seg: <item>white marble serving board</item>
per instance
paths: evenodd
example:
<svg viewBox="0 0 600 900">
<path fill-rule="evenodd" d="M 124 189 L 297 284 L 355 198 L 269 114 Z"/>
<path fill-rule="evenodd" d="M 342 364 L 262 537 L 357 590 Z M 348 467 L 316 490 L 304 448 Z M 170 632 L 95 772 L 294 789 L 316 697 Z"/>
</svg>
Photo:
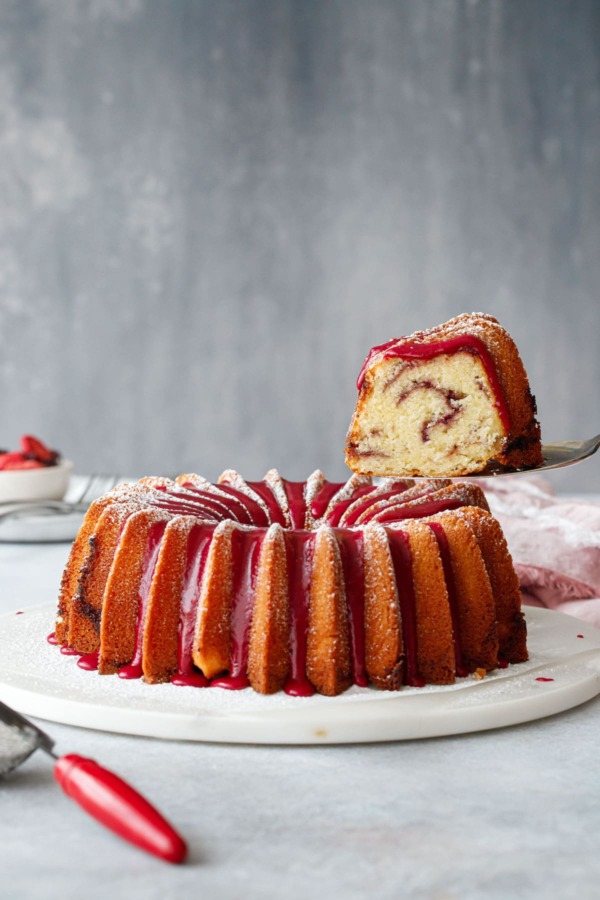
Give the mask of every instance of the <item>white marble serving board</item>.
<svg viewBox="0 0 600 900">
<path fill-rule="evenodd" d="M 294 698 L 281 693 L 265 697 L 249 689 L 231 692 L 220 688 L 199 689 L 130 681 L 79 669 L 76 657 L 62 655 L 57 647 L 47 643 L 46 637 L 53 629 L 54 605 L 47 605 L 0 617 L 0 699 L 26 714 L 57 722 L 108 731 L 161 738 L 234 743 L 291 744 L 363 743 L 441 736 L 492 729 L 545 717 L 576 706 L 600 693 L 600 630 L 572 617 L 540 609 L 526 609 L 530 661 L 493 672 L 481 680 L 462 678 L 455 685 L 406 688 L 399 692 L 382 692 L 368 688 L 353 688 L 337 697 Z"/>
</svg>

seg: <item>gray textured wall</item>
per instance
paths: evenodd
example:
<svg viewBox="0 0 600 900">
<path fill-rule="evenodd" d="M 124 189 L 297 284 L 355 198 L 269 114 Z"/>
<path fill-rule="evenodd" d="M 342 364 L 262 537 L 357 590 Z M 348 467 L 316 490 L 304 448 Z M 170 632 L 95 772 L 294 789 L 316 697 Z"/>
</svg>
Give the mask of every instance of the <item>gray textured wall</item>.
<svg viewBox="0 0 600 900">
<path fill-rule="evenodd" d="M 12 445 L 23 430 L 38 432 L 74 459 L 79 469 L 154 473 L 193 469 L 211 477 L 230 465 L 254 477 L 273 465 L 294 479 L 319 466 L 331 477 L 344 475 L 343 442 L 355 399 L 354 378 L 370 345 L 473 309 L 495 313 L 519 343 L 531 378 L 546 439 L 587 435 L 600 431 L 600 303 L 600 3 L 593 0 L 33 0 L 0 0 L 0 289 L 1 443 Z M 600 490 L 600 463 L 595 459 L 556 484 Z"/>
</svg>

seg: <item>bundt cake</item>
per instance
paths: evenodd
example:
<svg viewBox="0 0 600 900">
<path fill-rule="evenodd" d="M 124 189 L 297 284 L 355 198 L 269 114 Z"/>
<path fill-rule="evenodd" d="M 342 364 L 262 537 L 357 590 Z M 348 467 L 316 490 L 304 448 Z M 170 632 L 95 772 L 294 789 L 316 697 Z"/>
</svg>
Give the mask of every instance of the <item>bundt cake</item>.
<svg viewBox="0 0 600 900">
<path fill-rule="evenodd" d="M 229 469 L 215 485 L 196 475 L 181 475 L 176 481 L 150 477 L 115 489 L 92 504 L 72 548 L 62 581 L 54 641 L 63 645 L 63 652 L 80 654 L 83 667 L 147 681 L 238 689 L 249 685 L 263 694 L 284 690 L 291 695 L 338 694 L 353 684 L 395 690 L 404 685 L 445 684 L 476 670 L 486 670 L 527 659 L 525 620 L 520 610 L 519 586 L 499 524 L 490 514 L 483 492 L 475 484 L 388 479 L 375 486 L 367 476 L 353 475 L 347 483 L 329 483 L 318 470 L 304 482 L 285 481 L 272 469 L 261 482 L 248 482 Z"/>
<path fill-rule="evenodd" d="M 464 314 L 432 329 L 392 340 L 373 348 L 367 356 L 357 382 L 359 394 L 346 441 L 346 463 L 354 473 L 384 476 L 462 476 L 482 471 L 492 461 L 503 467 L 517 469 L 542 464 L 539 423 L 536 419 L 536 406 L 522 361 L 512 339 L 492 316 L 481 314 Z"/>
</svg>

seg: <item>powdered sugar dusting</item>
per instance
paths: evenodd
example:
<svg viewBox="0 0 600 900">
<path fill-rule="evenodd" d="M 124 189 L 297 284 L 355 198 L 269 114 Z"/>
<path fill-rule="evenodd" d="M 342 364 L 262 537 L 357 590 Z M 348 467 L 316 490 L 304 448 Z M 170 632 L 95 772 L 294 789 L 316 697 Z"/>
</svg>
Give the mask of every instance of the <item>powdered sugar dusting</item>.
<svg viewBox="0 0 600 900">
<path fill-rule="evenodd" d="M 359 496 L 351 505 L 347 507 L 340 520 L 340 526 L 343 527 L 352 521 L 353 514 L 360 508 L 365 507 L 365 513 L 367 509 L 391 506 L 396 498 L 389 498 L 378 501 L 378 497 L 385 493 L 397 489 L 400 497 L 405 498 L 404 482 L 399 482 L 393 479 L 385 479 L 367 495 Z M 362 514 L 357 521 L 356 524 L 361 522 Z M 411 480 L 411 484 L 415 483 Z"/>
<path fill-rule="evenodd" d="M 192 473 L 190 474 L 185 474 L 179 475 L 176 479 L 176 484 L 185 489 L 186 483 L 190 483 L 200 489 L 206 489 L 211 486 L 207 479 L 202 476 Z"/>
<path fill-rule="evenodd" d="M 507 554 L 508 558 L 512 562 L 501 527 L 498 522 L 493 516 L 483 509 L 477 510 L 471 508 L 468 512 L 464 509 L 459 509 L 454 511 L 454 515 L 458 516 L 462 521 L 466 522 L 469 527 L 473 527 L 473 517 L 477 515 L 477 527 L 478 531 L 487 532 L 487 539 L 497 545 L 502 547 L 503 551 Z"/>
<path fill-rule="evenodd" d="M 315 520 L 312 514 L 311 509 L 312 504 L 318 494 L 326 483 L 326 479 L 323 473 L 319 470 L 315 470 L 306 480 L 304 490 L 304 496 L 306 508 L 306 526 L 309 530 L 315 526 Z"/>
<path fill-rule="evenodd" d="M 449 338 L 456 336 L 462 336 L 467 333 L 479 338 L 484 344 L 497 348 L 498 335 L 511 340 L 507 333 L 493 316 L 482 313 L 473 313 L 469 314 L 462 314 L 446 322 L 428 329 L 416 331 L 409 335 L 393 338 L 385 344 L 386 350 L 399 347 L 404 343 L 423 344 L 434 342 L 442 336 Z M 374 347 L 367 356 L 363 370 L 364 374 L 379 364 L 385 357 L 385 350 L 376 353 Z"/>
<path fill-rule="evenodd" d="M 379 480 L 378 488 L 382 491 L 389 491 L 394 489 L 407 491 L 418 485 L 422 486 L 431 482 L 435 482 L 440 487 L 447 483 L 451 482 L 447 479 L 427 479 L 417 483 L 413 478 L 400 479 L 393 477 L 386 477 Z"/>
<path fill-rule="evenodd" d="M 159 489 L 174 489 L 176 486 L 176 482 L 169 478 L 160 476 L 145 476 L 137 483 L 140 484 Z"/>
<path fill-rule="evenodd" d="M 380 548 L 384 548 L 387 549 L 388 545 L 388 541 L 385 529 L 379 523 L 369 523 L 364 530 L 365 536 L 370 541 L 374 543 L 379 544 Z"/>
<path fill-rule="evenodd" d="M 327 521 L 335 508 L 338 504 L 352 498 L 357 489 L 362 486 L 372 485 L 372 480 L 370 476 L 353 474 L 345 484 L 331 499 L 322 517 L 322 521 Z"/>
<path fill-rule="evenodd" d="M 288 500 L 283 481 L 279 473 L 276 469 L 271 469 L 265 474 L 264 481 L 272 492 L 284 516 L 288 528 L 292 527 L 291 513 Z"/>
<path fill-rule="evenodd" d="M 270 512 L 268 506 L 260 495 L 251 488 L 243 477 L 235 470 L 230 469 L 224 471 L 220 476 L 218 480 L 219 484 L 225 483 L 235 488 L 258 504 L 265 513 L 269 521 L 271 520 Z"/>
<path fill-rule="evenodd" d="M 50 697 L 64 698 L 88 710 L 81 723 L 94 728 L 93 709 L 143 710 L 161 716 L 180 714 L 193 717 L 276 714 L 284 710 L 303 710 L 314 707 L 325 711 L 350 702 L 396 701 L 418 695 L 453 694 L 495 682 L 499 692 L 510 692 L 515 681 L 537 670 L 547 673 L 566 652 L 573 652 L 567 639 L 551 649 L 546 645 L 544 628 L 530 626 L 532 648 L 529 661 L 489 673 L 482 682 L 469 677 L 459 680 L 453 685 L 428 685 L 421 688 L 403 687 L 400 692 L 388 692 L 375 689 L 353 687 L 337 697 L 328 697 L 316 694 L 310 698 L 291 697 L 282 692 L 267 697 L 251 690 L 229 691 L 218 688 L 202 689 L 182 688 L 167 684 L 148 685 L 141 681 L 123 681 L 116 676 L 86 672 L 78 668 L 75 657 L 65 657 L 46 641 L 46 634 L 52 630 L 53 609 L 48 606 L 25 611 L 23 616 L 5 616 L 0 634 L 0 683 Z M 576 634 L 584 630 L 591 640 L 585 642 L 586 648 L 600 644 L 596 629 L 574 620 L 572 637 L 580 649 L 582 642 L 576 642 Z M 372 539 L 385 541 L 385 531 L 379 526 L 370 526 L 367 530 Z"/>
</svg>

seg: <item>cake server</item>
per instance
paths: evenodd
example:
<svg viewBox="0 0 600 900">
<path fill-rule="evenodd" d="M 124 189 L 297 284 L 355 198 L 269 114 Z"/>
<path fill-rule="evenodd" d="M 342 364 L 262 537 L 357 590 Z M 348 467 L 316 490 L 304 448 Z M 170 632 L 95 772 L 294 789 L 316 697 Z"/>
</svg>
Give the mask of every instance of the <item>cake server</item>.
<svg viewBox="0 0 600 900">
<path fill-rule="evenodd" d="M 55 759 L 54 776 L 65 793 L 98 821 L 121 837 L 168 862 L 179 863 L 184 860 L 187 850 L 184 840 L 154 807 L 133 788 L 120 778 L 91 759 L 74 754 L 58 757 L 54 752 L 54 742 L 43 730 L 0 701 L 0 777 L 4 776 L 24 762 L 36 749 L 41 749 Z"/>
<path fill-rule="evenodd" d="M 567 466 L 583 460 L 593 455 L 600 447 L 600 434 L 589 439 L 581 441 L 565 441 L 553 443 L 546 443 L 542 444 L 542 453 L 544 462 L 541 468 L 547 469 Z"/>
<path fill-rule="evenodd" d="M 569 466 L 582 461 L 592 456 L 600 447 L 600 435 L 581 441 L 565 441 L 550 443 L 543 443 L 541 447 L 543 460 L 540 465 L 519 469 L 506 468 L 492 462 L 484 471 L 474 473 L 468 477 L 497 477 L 501 475 L 513 475 L 518 472 L 542 472 L 547 470 Z"/>
</svg>

